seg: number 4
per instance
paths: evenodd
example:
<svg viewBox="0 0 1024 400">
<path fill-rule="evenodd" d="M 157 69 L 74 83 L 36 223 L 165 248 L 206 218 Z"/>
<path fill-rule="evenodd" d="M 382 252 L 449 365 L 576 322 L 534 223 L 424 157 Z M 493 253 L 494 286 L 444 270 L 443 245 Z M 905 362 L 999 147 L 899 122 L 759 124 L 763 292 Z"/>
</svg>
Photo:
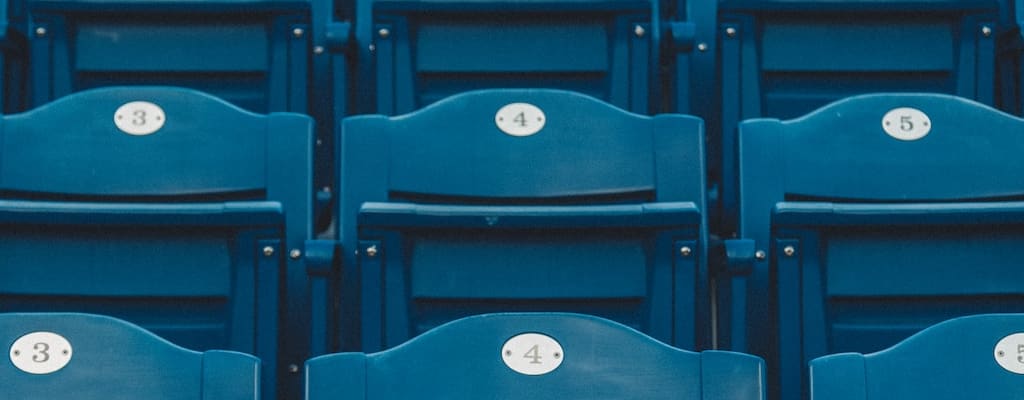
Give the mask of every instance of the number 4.
<svg viewBox="0 0 1024 400">
<path fill-rule="evenodd" d="M 525 114 L 525 112 L 521 112 L 516 115 L 516 116 L 513 121 L 518 124 L 522 127 L 526 127 L 527 125 L 527 120 Z"/>
<path fill-rule="evenodd" d="M 524 358 L 532 359 L 531 364 L 543 364 L 540 360 L 542 358 L 539 352 L 539 345 L 534 345 L 529 349 L 523 357 Z"/>
</svg>

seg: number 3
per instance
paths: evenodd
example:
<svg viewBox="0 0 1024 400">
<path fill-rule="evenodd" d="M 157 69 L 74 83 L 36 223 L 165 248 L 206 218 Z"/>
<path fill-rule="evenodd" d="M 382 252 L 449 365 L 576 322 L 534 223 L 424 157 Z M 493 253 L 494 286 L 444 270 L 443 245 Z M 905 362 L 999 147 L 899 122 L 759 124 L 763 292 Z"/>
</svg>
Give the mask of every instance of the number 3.
<svg viewBox="0 0 1024 400">
<path fill-rule="evenodd" d="M 43 363 L 47 362 L 50 358 L 48 351 L 50 347 L 48 344 L 42 342 L 34 344 L 33 349 L 39 352 L 32 357 L 33 362 L 39 363 Z"/>
</svg>

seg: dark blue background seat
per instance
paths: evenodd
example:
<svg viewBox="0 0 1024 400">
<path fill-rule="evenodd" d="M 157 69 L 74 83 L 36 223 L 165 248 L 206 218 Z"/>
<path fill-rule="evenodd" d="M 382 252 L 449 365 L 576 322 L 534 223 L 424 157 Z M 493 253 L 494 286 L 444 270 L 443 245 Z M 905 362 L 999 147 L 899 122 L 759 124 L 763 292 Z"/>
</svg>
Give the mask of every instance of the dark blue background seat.
<svg viewBox="0 0 1024 400">
<path fill-rule="evenodd" d="M 70 311 L 106 314 L 134 322 L 177 344 L 196 350 L 227 349 L 256 354 L 266 363 L 264 389 L 273 395 L 278 356 L 279 319 L 286 314 L 289 339 L 281 363 L 301 363 L 306 357 L 305 343 L 308 308 L 304 267 L 301 257 L 288 257 L 310 237 L 312 121 L 297 114 L 252 114 L 211 96 L 188 89 L 164 87 L 112 87 L 79 92 L 25 113 L 3 116 L 0 140 L 0 250 L 0 311 Z M 163 127 L 145 136 L 121 132 L 115 121 L 144 123 L 162 120 Z M 140 101 L 153 103 L 161 112 L 125 104 Z M 280 304 L 288 294 L 287 310 Z"/>
<path fill-rule="evenodd" d="M 1024 121 L 970 100 L 940 94 L 882 94 L 853 97 L 827 106 L 799 119 L 784 121 L 767 119 L 746 121 L 739 128 L 740 186 L 740 237 L 754 243 L 746 259 L 753 262 L 752 275 L 720 281 L 722 346 L 764 356 L 785 400 L 800 398 L 806 363 L 816 357 L 836 352 L 881 350 L 934 323 L 961 315 L 1019 310 L 1023 305 L 1024 284 L 1020 281 L 1016 252 L 1024 242 L 1020 231 L 1024 224 L 1023 135 Z M 890 136 L 886 127 L 898 135 L 927 127 L 927 134 L 919 138 Z"/>
<path fill-rule="evenodd" d="M 658 1 L 648 0 L 436 1 L 393 0 L 357 0 L 355 34 L 360 52 L 360 98 L 375 102 L 361 111 L 390 115 L 404 114 L 459 92 L 476 89 L 545 87 L 577 91 L 597 97 L 630 111 L 647 114 L 656 105 L 651 91 L 660 88 L 656 76 L 661 33 Z"/>
<path fill-rule="evenodd" d="M 888 349 L 870 354 L 843 353 L 814 359 L 810 365 L 810 382 L 812 399 L 844 400 L 879 400 L 884 399 L 931 400 L 976 398 L 995 399 L 1024 399 L 1024 375 L 1024 337 L 1019 336 L 1024 330 L 1024 314 L 990 314 L 956 318 L 930 327 Z M 1013 365 L 1010 369 L 1003 368 L 999 361 Z"/>
<path fill-rule="evenodd" d="M 530 398 L 703 399 L 764 400 L 763 361 L 753 356 L 719 351 L 691 352 L 670 347 L 625 326 L 593 316 L 555 313 L 477 315 L 443 325 L 399 347 L 375 354 L 351 353 L 332 354 L 310 360 L 307 364 L 307 400 L 361 398 L 376 400 L 418 397 L 464 399 L 517 399 Z M 546 374 L 524 375 L 508 367 L 503 361 L 515 364 L 516 358 L 547 367 L 558 366 Z M 521 346 L 508 340 L 524 333 L 544 335 L 557 342 L 557 346 L 540 340 Z"/>
<path fill-rule="evenodd" d="M 6 358 L 0 365 L 0 379 L 3 383 L 3 397 L 11 399 L 31 399 L 58 398 L 72 400 L 127 399 L 192 400 L 260 400 L 260 361 L 250 355 L 227 351 L 212 350 L 200 353 L 176 346 L 135 325 L 113 318 L 88 314 L 66 313 L 0 313 L 0 341 L 11 348 L 5 347 L 11 360 L 32 358 L 27 364 L 47 364 L 66 360 L 64 367 L 49 374 L 26 373 Z M 28 335 L 39 332 L 47 332 L 59 335 L 67 341 L 67 347 L 62 343 Z M 27 347 L 17 340 L 24 337 L 28 340 Z"/>
<path fill-rule="evenodd" d="M 505 311 L 568 311 L 592 313 L 629 324 L 664 342 L 686 348 L 709 348 L 710 339 L 704 216 L 702 124 L 698 118 L 679 115 L 642 116 L 631 114 L 590 97 L 558 90 L 483 90 L 452 97 L 413 114 L 396 117 L 358 116 L 347 118 L 341 126 L 340 199 L 336 215 L 345 256 L 341 305 L 343 345 L 373 351 L 394 346 L 445 321 L 472 314 Z M 544 118 L 545 126 L 533 136 L 506 135 L 496 124 L 496 112 L 512 103 L 529 103 L 543 110 L 544 116 L 531 116 L 521 122 L 536 125 L 534 118 Z M 356 304 L 362 317 L 358 327 L 353 325 Z"/>
</svg>

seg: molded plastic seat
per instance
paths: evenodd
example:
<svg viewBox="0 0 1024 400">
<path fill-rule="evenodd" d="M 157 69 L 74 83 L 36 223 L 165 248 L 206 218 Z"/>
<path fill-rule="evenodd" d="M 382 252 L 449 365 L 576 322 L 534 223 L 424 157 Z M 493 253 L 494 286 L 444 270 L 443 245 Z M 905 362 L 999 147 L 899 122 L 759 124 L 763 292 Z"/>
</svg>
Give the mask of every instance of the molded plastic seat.
<svg viewBox="0 0 1024 400">
<path fill-rule="evenodd" d="M 691 352 L 670 347 L 625 326 L 603 319 L 585 315 L 552 313 L 479 315 L 462 319 L 440 326 L 399 347 L 375 354 L 345 353 L 317 357 L 307 362 L 307 400 L 354 398 L 376 400 L 422 397 L 456 399 L 583 399 L 604 398 L 627 399 L 703 399 L 764 400 L 763 361 L 754 356 L 720 351 Z M 545 335 L 560 346 L 528 337 L 520 344 L 507 341 L 521 334 Z M 527 367 L 525 371 L 539 373 L 558 365 L 546 374 L 526 375 L 510 368 L 505 362 Z"/>
<path fill-rule="evenodd" d="M 740 127 L 740 241 L 732 241 L 733 248 L 732 279 L 719 280 L 721 347 L 764 356 L 781 389 L 780 399 L 798 399 L 806 388 L 806 363 L 816 357 L 839 352 L 869 352 L 881 350 L 932 324 L 961 315 L 1020 310 L 1024 305 L 1024 283 L 1017 278 L 1020 264 L 1015 254 L 1024 243 L 1024 180 L 1023 137 L 1024 121 L 970 100 L 940 94 L 880 94 L 853 97 L 829 105 L 799 119 L 784 121 L 766 119 L 746 121 Z"/>
<path fill-rule="evenodd" d="M 658 105 L 654 92 L 660 87 L 656 74 L 659 57 L 661 32 L 658 0 L 606 0 L 596 1 L 562 0 L 501 1 L 495 0 L 450 1 L 394 0 L 356 0 L 355 35 L 360 51 L 360 96 L 375 101 L 361 111 L 390 115 L 404 114 L 463 91 L 491 88 L 555 88 L 586 93 L 633 112 L 648 113 Z"/>
<path fill-rule="evenodd" d="M 813 360 L 810 365 L 811 399 L 846 400 L 898 399 L 911 400 L 948 400 L 972 398 L 1007 400 L 1024 398 L 1024 314 L 990 314 L 957 318 L 934 325 L 885 350 L 869 354 L 846 353 L 827 356 Z"/>
<path fill-rule="evenodd" d="M 106 314 L 134 322 L 181 346 L 198 350 L 225 349 L 255 354 L 266 363 L 264 389 L 273 395 L 278 356 L 279 322 L 286 323 L 288 338 L 281 361 L 298 365 L 307 358 L 308 303 L 303 259 L 284 256 L 292 249 L 300 249 L 310 234 L 312 121 L 298 114 L 255 115 L 211 96 L 189 89 L 165 87 L 112 87 L 79 92 L 26 113 L 4 116 L 0 128 L 0 253 L 0 311 L 68 311 Z M 287 286 L 287 309 L 281 310 L 283 298 Z M 297 390 L 298 376 L 292 376 Z"/>
<path fill-rule="evenodd" d="M 735 229 L 736 201 L 736 128 L 742 120 L 761 117 L 786 119 L 801 116 L 829 103 L 849 96 L 879 92 L 939 92 L 972 99 L 988 105 L 994 105 L 996 40 L 999 7 L 995 0 L 724 0 L 720 2 L 721 99 L 721 137 L 710 137 L 710 144 L 722 149 L 709 151 L 713 169 L 722 168 L 724 230 L 731 232 Z"/>
<path fill-rule="evenodd" d="M 11 399 L 36 399 L 57 398 L 71 400 L 142 399 L 165 400 L 260 400 L 260 361 L 250 355 L 230 351 L 212 350 L 200 353 L 177 346 L 133 324 L 105 316 L 71 313 L 0 313 L 0 341 L 9 347 L 4 349 L 10 359 L 0 363 L 0 379 L 3 383 L 3 397 Z M 46 335 L 39 336 L 40 331 L 57 335 L 66 343 Z M 22 370 L 16 363 L 29 369 L 32 373 Z M 51 371 L 64 363 L 62 368 Z"/>
<path fill-rule="evenodd" d="M 578 93 L 554 90 L 482 90 L 454 96 L 415 113 L 397 117 L 357 116 L 346 119 L 341 126 L 340 198 L 337 211 L 340 241 L 344 249 L 340 314 L 342 346 L 370 352 L 392 347 L 447 321 L 474 314 L 511 311 L 562 311 L 594 314 L 625 323 L 667 343 L 690 349 L 710 347 L 709 306 L 705 245 L 702 126 L 698 118 L 679 115 L 639 116 Z M 496 123 L 518 127 L 540 126 L 544 127 L 533 135 L 517 136 L 503 132 Z M 518 103 L 535 105 L 544 115 L 535 114 Z M 511 104 L 509 114 L 497 115 L 499 110 Z M 330 313 L 327 308 L 313 316 Z"/>
</svg>

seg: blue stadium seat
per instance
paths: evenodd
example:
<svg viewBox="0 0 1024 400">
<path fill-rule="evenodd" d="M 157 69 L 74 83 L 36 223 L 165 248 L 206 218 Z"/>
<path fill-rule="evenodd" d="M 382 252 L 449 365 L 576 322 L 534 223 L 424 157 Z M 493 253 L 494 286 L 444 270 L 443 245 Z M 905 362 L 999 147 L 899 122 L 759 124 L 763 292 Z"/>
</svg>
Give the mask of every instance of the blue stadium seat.
<svg viewBox="0 0 1024 400">
<path fill-rule="evenodd" d="M 1024 398 L 1024 314 L 991 314 L 957 318 L 935 325 L 884 351 L 868 354 L 847 353 L 827 356 L 813 360 L 810 366 L 811 400 L 874 400 L 891 399 L 914 400 L 946 400 L 976 398 L 1007 400 Z"/>
<path fill-rule="evenodd" d="M 633 112 L 648 113 L 654 106 L 660 84 L 656 79 L 661 37 L 659 1 L 654 0 L 356 0 L 355 35 L 360 53 L 359 82 L 366 82 L 358 90 L 360 97 L 371 103 L 359 111 L 390 115 L 405 114 L 458 92 L 486 88 L 555 88 L 586 93 Z"/>
<path fill-rule="evenodd" d="M 300 364 L 304 359 L 308 304 L 305 300 L 306 272 L 301 259 L 302 244 L 310 235 L 312 121 L 307 117 L 294 114 L 259 115 L 246 112 L 221 100 L 190 89 L 163 87 L 111 87 L 78 92 L 26 113 L 4 116 L 0 128 L 0 251 L 0 312 L 72 311 L 105 314 L 131 321 L 181 346 L 197 350 L 226 349 L 255 354 L 266 362 L 264 390 L 274 394 L 280 315 L 286 314 L 289 338 L 281 364 Z M 288 294 L 288 310 L 279 307 L 284 292 Z M 287 278 L 287 292 L 278 276 Z"/>
<path fill-rule="evenodd" d="M 9 399 L 48 399 L 57 398 L 69 400 L 141 399 L 168 400 L 260 400 L 259 374 L 261 361 L 249 355 L 224 350 L 212 350 L 201 353 L 178 347 L 139 327 L 114 318 L 96 315 L 71 313 L 0 313 L 0 342 L 10 346 L 8 355 L 11 359 L 0 363 L 0 379 L 3 383 L 3 397 Z"/>
<path fill-rule="evenodd" d="M 361 327 L 349 324 L 342 328 L 343 348 L 371 352 L 394 346 L 437 325 L 466 315 L 508 311 L 562 311 L 590 313 L 626 323 L 664 342 L 684 348 L 710 347 L 704 210 L 702 124 L 698 118 L 679 115 L 641 116 L 623 111 L 591 97 L 566 91 L 533 89 L 500 89 L 469 92 L 454 96 L 413 114 L 390 118 L 382 115 L 349 117 L 341 124 L 338 219 L 340 241 L 345 250 L 340 323 L 350 323 L 361 313 Z M 543 127 L 538 133 L 518 130 Z"/>
<path fill-rule="evenodd" d="M 253 112 L 290 111 L 305 112 L 307 107 L 309 0 L 212 0 L 206 1 L 90 0 L 25 0 L 30 20 L 28 30 L 31 65 L 30 105 L 37 106 L 78 90 L 111 85 L 168 85 L 195 88 L 215 95 Z"/>
<path fill-rule="evenodd" d="M 494 314 L 473 316 L 443 325 L 399 347 L 375 354 L 351 353 L 332 354 L 312 359 L 306 364 L 307 400 L 354 398 L 372 400 L 424 398 L 548 399 L 700 399 L 759 400 L 765 398 L 763 361 L 754 356 L 720 351 L 691 352 L 670 347 L 632 329 L 607 320 L 585 315 L 552 313 Z"/>
<path fill-rule="evenodd" d="M 995 0 L 724 0 L 720 3 L 721 99 L 721 137 L 710 137 L 711 145 L 721 149 L 708 151 L 715 170 L 721 156 L 723 215 L 736 215 L 735 128 L 741 120 L 760 117 L 787 119 L 802 115 L 830 102 L 853 95 L 880 92 L 936 92 L 956 95 L 992 105 L 994 96 L 996 34 L 999 8 Z M 723 231 L 735 230 L 735 219 L 725 218 Z"/>
<path fill-rule="evenodd" d="M 970 100 L 942 94 L 881 94 L 857 96 L 834 103 L 796 120 L 763 119 L 747 121 L 739 126 L 740 190 L 740 240 L 732 241 L 732 280 L 719 280 L 721 346 L 762 355 L 782 392 L 778 399 L 799 399 L 805 384 L 806 363 L 815 357 L 838 352 L 870 352 L 884 349 L 928 326 L 956 316 L 992 312 L 1010 312 L 1024 308 L 1024 282 L 1016 278 L 1020 265 L 1015 255 L 1024 242 L 1024 194 L 1023 121 Z"/>
</svg>

